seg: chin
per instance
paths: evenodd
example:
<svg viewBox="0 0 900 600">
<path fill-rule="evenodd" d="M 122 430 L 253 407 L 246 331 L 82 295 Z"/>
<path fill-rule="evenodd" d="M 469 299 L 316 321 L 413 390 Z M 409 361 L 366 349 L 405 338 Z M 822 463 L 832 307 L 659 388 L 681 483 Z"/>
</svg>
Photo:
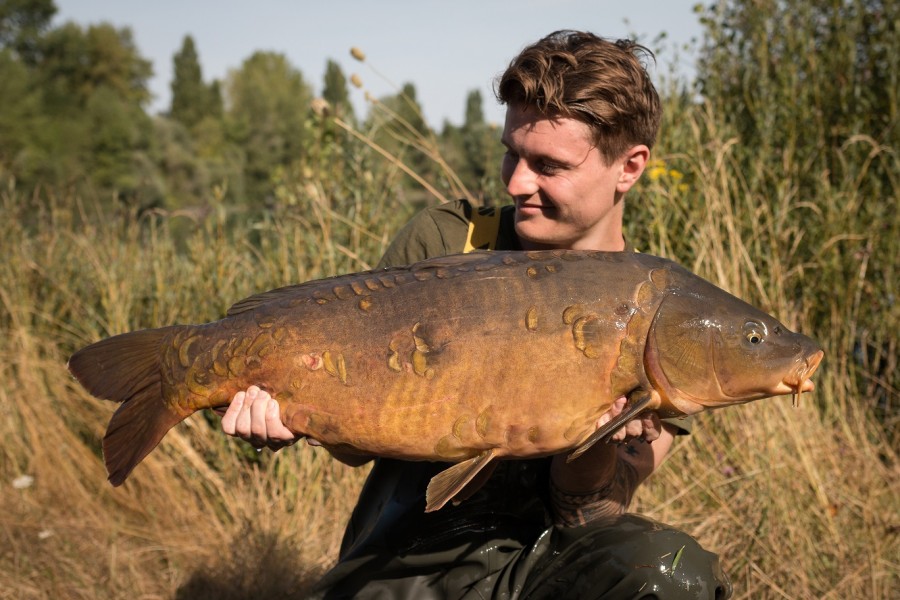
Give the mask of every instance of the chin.
<svg viewBox="0 0 900 600">
<path fill-rule="evenodd" d="M 517 221 L 515 226 L 516 234 L 522 242 L 535 245 L 551 247 L 566 247 L 564 236 L 555 235 L 553 224 L 543 220 L 545 222 L 541 223 L 530 221 Z"/>
</svg>

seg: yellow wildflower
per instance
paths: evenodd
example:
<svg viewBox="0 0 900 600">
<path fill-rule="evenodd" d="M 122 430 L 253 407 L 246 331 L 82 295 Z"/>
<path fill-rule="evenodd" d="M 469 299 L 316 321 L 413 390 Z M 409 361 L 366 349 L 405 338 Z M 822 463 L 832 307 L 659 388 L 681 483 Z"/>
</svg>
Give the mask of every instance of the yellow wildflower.
<svg viewBox="0 0 900 600">
<path fill-rule="evenodd" d="M 665 176 L 667 170 L 664 161 L 658 159 L 654 159 L 649 161 L 646 168 L 647 177 L 652 181 L 656 181 Z"/>
</svg>

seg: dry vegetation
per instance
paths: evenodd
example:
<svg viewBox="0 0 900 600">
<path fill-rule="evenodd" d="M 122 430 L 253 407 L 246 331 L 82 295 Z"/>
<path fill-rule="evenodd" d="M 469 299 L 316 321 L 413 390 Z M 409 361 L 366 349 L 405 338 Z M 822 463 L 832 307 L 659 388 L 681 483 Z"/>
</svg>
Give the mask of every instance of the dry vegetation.
<svg viewBox="0 0 900 600">
<path fill-rule="evenodd" d="M 303 583 L 331 564 L 364 473 L 340 466 L 321 451 L 303 446 L 260 456 L 221 434 L 212 415 L 196 415 L 171 432 L 121 489 L 107 485 L 98 443 L 115 406 L 89 397 L 69 376 L 64 365 L 72 350 L 103 337 L 137 328 L 217 319 L 234 300 L 277 286 L 373 265 L 393 231 L 410 215 L 410 207 L 393 203 L 390 187 L 368 173 L 341 185 L 361 190 L 354 201 L 335 203 L 331 181 L 315 173 L 300 188 L 281 188 L 279 212 L 253 221 L 229 213 L 213 199 L 211 214 L 197 221 L 175 214 L 94 214 L 91 204 L 49 194 L 24 197 L 11 187 L 2 193 L 0 228 L 0 368 L 5 385 L 0 390 L 0 598 L 236 598 L 302 597 Z M 839 187 L 804 197 L 788 184 L 777 197 L 763 197 L 733 158 L 737 140 L 717 131 L 710 116 L 696 110 L 669 121 L 670 144 L 630 202 L 631 236 L 643 250 L 675 257 L 696 272 L 753 301 L 821 341 L 827 358 L 816 377 L 817 391 L 794 409 L 784 397 L 702 416 L 695 434 L 679 443 L 667 463 L 641 491 L 634 509 L 689 531 L 722 556 L 739 598 L 895 598 L 900 596 L 900 470 L 898 463 L 897 304 L 879 297 L 893 289 L 898 256 L 897 223 L 871 223 L 857 209 L 866 165 Z M 897 161 L 894 148 L 873 149 L 874 161 Z M 881 201 L 894 204 L 888 218 L 897 219 L 895 187 Z"/>
</svg>

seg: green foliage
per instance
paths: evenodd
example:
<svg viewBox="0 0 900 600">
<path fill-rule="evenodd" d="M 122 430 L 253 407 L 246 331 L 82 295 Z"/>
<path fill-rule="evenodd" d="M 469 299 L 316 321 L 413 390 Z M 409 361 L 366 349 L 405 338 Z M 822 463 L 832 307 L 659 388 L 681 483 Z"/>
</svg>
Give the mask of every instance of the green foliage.
<svg viewBox="0 0 900 600">
<path fill-rule="evenodd" d="M 14 57 L 10 50 L 0 50 L 0 139 L 4 140 L 0 146 L 0 181 L 5 174 L 19 172 L 27 150 L 38 113 L 40 97 L 38 93 L 33 89 L 31 75 L 25 65 Z"/>
<path fill-rule="evenodd" d="M 143 107 L 150 97 L 146 83 L 152 72 L 150 64 L 139 55 L 128 29 L 119 30 L 105 23 L 84 29 L 72 23 L 48 31 L 34 40 L 34 50 L 28 62 L 7 50 L 0 52 L 3 94 L 0 100 L 0 128 L 6 135 L 0 157 L 1 175 L 15 178 L 21 187 L 76 187 L 109 199 L 114 196 L 141 206 L 159 202 L 159 186 L 151 159 L 152 128 Z"/>
<path fill-rule="evenodd" d="M 485 123 L 482 96 L 478 90 L 473 90 L 467 95 L 463 125 L 458 128 L 446 122 L 441 135 L 441 143 L 448 162 L 457 173 L 465 186 L 483 204 L 503 204 L 506 200 L 506 194 L 499 176 L 500 161 L 504 151 L 500 140 L 500 130 L 496 125 Z"/>
<path fill-rule="evenodd" d="M 15 180 L 18 189 L 76 190 L 102 199 L 107 205 L 116 201 L 143 208 L 207 211 L 214 188 L 231 205 L 255 212 L 274 206 L 281 189 L 323 169 L 334 175 L 353 168 L 371 171 L 371 165 L 351 167 L 347 157 L 364 155 L 391 163 L 386 180 L 402 181 L 403 192 L 421 203 L 464 196 L 479 200 L 503 197 L 492 165 L 498 155 L 497 133 L 484 123 L 480 95 L 468 98 L 466 123 L 437 138 L 426 124 L 413 84 L 407 83 L 395 95 L 374 102 L 365 125 L 358 129 L 344 73 L 335 61 L 328 60 L 320 100 L 313 102 L 312 88 L 281 53 L 256 52 L 223 82 L 203 82 L 201 62 L 194 40 L 188 35 L 173 57 L 172 101 L 168 114 L 150 118 L 146 112 L 151 65 L 137 51 L 130 30 L 101 24 L 84 27 L 69 22 L 51 29 L 52 2 L 19 0 L 0 6 L 0 175 L 4 181 Z"/>
<path fill-rule="evenodd" d="M 312 92 L 302 75 L 283 54 L 268 52 L 256 52 L 242 64 L 240 68 L 229 73 L 226 85 L 226 120 L 229 138 L 240 147 L 245 156 L 244 177 L 246 184 L 246 198 L 256 203 L 272 203 L 272 180 L 277 170 L 301 159 L 309 136 L 307 122 L 309 117 Z"/>
<path fill-rule="evenodd" d="M 171 84 L 172 98 L 169 116 L 156 119 L 157 153 L 154 160 L 160 170 L 161 180 L 165 188 L 163 205 L 171 209 L 177 209 L 193 206 L 200 210 L 208 204 L 210 194 L 214 186 L 240 193 L 243 191 L 243 157 L 239 149 L 227 139 L 223 110 L 223 103 L 219 81 L 214 81 L 208 85 L 204 83 L 198 54 L 192 36 L 186 36 L 180 50 L 173 56 L 174 76 Z"/>
<path fill-rule="evenodd" d="M 36 68 L 40 86 L 46 91 L 45 100 L 48 109 L 57 112 L 63 112 L 68 108 L 73 111 L 84 107 L 95 90 L 101 87 L 107 87 L 114 91 L 121 100 L 138 107 L 143 107 L 150 99 L 148 81 L 152 73 L 151 63 L 141 57 L 134 43 L 131 32 L 128 28 L 118 29 L 108 24 L 90 25 L 85 29 L 73 23 L 69 23 L 50 31 L 42 39 L 39 47 L 40 61 Z"/>
<path fill-rule="evenodd" d="M 132 206 L 145 207 L 158 205 L 161 200 L 159 185 L 153 183 L 154 176 L 150 153 L 152 123 L 140 107 L 125 102 L 116 91 L 108 87 L 99 87 L 90 95 L 83 116 L 86 128 L 86 159 L 84 163 L 91 176 L 91 182 L 101 190 L 114 190 L 118 196 Z"/>
<path fill-rule="evenodd" d="M 701 11 L 706 34 L 697 78 L 709 116 L 700 135 L 733 138 L 726 151 L 723 147 L 719 165 L 728 175 L 736 207 L 756 217 L 739 220 L 754 256 L 764 270 L 777 262 L 792 266 L 777 282 L 786 298 L 798 298 L 806 321 L 822 326 L 827 323 L 853 323 L 841 330 L 841 355 L 849 360 L 838 367 L 856 373 L 858 391 L 875 401 L 888 419 L 897 409 L 900 306 L 897 301 L 896 256 L 900 255 L 898 204 L 900 193 L 900 128 L 897 123 L 900 62 L 900 3 L 877 0 L 779 2 L 775 0 L 723 1 Z M 824 300 L 835 294 L 845 294 L 848 301 L 836 304 Z M 823 282 L 827 282 L 819 295 L 812 292 Z M 783 232 L 777 237 L 768 233 L 777 227 Z"/>
<path fill-rule="evenodd" d="M 374 101 L 366 126 L 372 140 L 420 176 L 429 180 L 437 172 L 436 163 L 430 156 L 437 148 L 435 137 L 425 121 L 422 109 L 417 99 L 415 86 L 411 83 L 405 83 L 397 93 Z M 413 179 L 405 179 L 405 185 L 412 188 L 416 185 Z"/>
<path fill-rule="evenodd" d="M 322 97 L 329 105 L 337 117 L 351 122 L 355 121 L 354 111 L 350 101 L 347 83 L 347 79 L 338 63 L 330 59 L 327 62 L 323 85 Z"/>
<path fill-rule="evenodd" d="M 830 2 L 758 0 L 750 2 L 720 2 L 705 11 L 703 18 L 707 33 L 699 68 L 700 91 L 716 110 L 727 105 L 734 110 L 722 114 L 722 121 L 733 127 L 744 143 L 760 151 L 758 161 L 770 164 L 780 162 L 787 151 L 796 155 L 796 164 L 788 165 L 805 185 L 815 185 L 809 172 L 821 168 L 827 170 L 831 186 L 852 174 L 848 170 L 869 152 L 866 148 L 852 147 L 857 136 L 866 135 L 875 143 L 895 147 L 900 137 L 897 120 L 900 68 L 900 5 L 892 0 L 858 0 Z M 892 165 L 877 165 L 867 184 L 876 193 L 891 193 L 893 184 L 886 175 Z M 850 151 L 852 156 L 842 157 L 839 153 Z"/>
<path fill-rule="evenodd" d="M 218 80 L 214 80 L 209 87 L 208 117 L 215 119 L 222 119 L 224 110 L 223 105 L 223 99 L 221 89 L 221 85 Z"/>
<path fill-rule="evenodd" d="M 173 56 L 174 77 L 171 84 L 172 96 L 170 112 L 170 117 L 191 129 L 207 116 L 221 116 L 221 96 L 217 83 L 213 86 L 208 86 L 203 82 L 202 71 L 193 38 L 185 35 L 181 50 Z"/>
<path fill-rule="evenodd" d="M 49 26 L 51 20 L 57 10 L 52 0 L 4 0 L 0 5 L 0 49 L 10 49 L 26 63 L 32 63 L 38 50 L 39 41 L 42 34 Z"/>
</svg>

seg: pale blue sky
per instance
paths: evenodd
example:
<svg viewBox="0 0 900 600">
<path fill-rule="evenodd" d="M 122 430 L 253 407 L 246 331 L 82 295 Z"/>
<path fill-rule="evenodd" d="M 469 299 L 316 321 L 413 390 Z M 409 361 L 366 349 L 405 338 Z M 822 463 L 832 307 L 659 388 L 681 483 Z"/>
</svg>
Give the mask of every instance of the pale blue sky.
<svg viewBox="0 0 900 600">
<path fill-rule="evenodd" d="M 617 38 L 637 34 L 648 45 L 663 30 L 669 35 L 658 60 L 657 72 L 664 72 L 676 57 L 680 73 L 693 74 L 693 55 L 674 50 L 702 34 L 692 7 L 698 0 L 633 1 L 583 0 L 458 0 L 454 2 L 425 0 L 334 0 L 316 3 L 298 0 L 179 0 L 55 0 L 59 10 L 54 24 L 71 20 L 83 25 L 104 22 L 130 27 L 142 56 L 152 61 L 155 75 L 150 86 L 153 94 L 152 113 L 169 108 L 172 58 L 187 33 L 193 36 L 198 50 L 205 80 L 221 79 L 256 50 L 283 52 L 318 94 L 327 58 L 339 62 L 347 75 L 357 72 L 375 97 L 393 93 L 392 85 L 377 76 L 367 65 L 356 62 L 349 55 L 350 46 L 360 46 L 378 72 L 397 85 L 413 81 L 428 122 L 439 128 L 445 119 L 458 125 L 462 120 L 466 94 L 474 88 L 482 91 L 487 119 L 501 124 L 504 114 L 492 96 L 491 83 L 523 46 L 558 28 L 585 29 L 602 36 Z M 351 95 L 358 112 L 365 109 L 363 92 L 354 88 Z"/>
</svg>

